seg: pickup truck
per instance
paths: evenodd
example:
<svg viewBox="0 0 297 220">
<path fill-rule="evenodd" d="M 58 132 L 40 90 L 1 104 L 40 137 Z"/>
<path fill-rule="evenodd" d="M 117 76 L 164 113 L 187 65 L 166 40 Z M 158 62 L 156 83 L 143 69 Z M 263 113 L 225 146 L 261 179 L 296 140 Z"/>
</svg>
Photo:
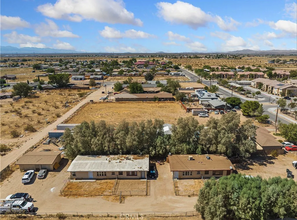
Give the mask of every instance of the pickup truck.
<svg viewBox="0 0 297 220">
<path fill-rule="evenodd" d="M 26 200 L 2 200 L 2 201 L 0 204 L 0 212 L 1 214 L 8 213 L 25 213 L 34 212 L 34 207 L 33 203 L 25 201 Z"/>
<path fill-rule="evenodd" d="M 5 200 L 24 200 L 29 202 L 32 201 L 32 197 L 27 193 L 17 193 L 13 194 L 11 194 L 5 198 L 7 199 Z"/>
</svg>

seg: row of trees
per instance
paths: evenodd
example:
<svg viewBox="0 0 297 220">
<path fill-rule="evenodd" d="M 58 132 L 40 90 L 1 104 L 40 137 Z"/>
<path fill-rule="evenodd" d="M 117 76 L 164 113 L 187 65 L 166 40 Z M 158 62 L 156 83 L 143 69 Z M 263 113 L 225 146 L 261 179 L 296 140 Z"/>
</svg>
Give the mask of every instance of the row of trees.
<svg viewBox="0 0 297 220">
<path fill-rule="evenodd" d="M 297 216 L 297 183 L 293 180 L 283 179 L 279 177 L 276 177 L 266 180 L 259 177 L 248 177 L 238 174 L 233 174 L 231 175 L 220 178 L 219 181 L 212 179 L 206 182 L 200 192 L 195 209 L 201 214 L 202 218 L 207 220 L 220 219 L 259 219 L 264 220 L 268 219 L 289 218 L 289 217 L 293 218 Z"/>
<path fill-rule="evenodd" d="M 247 121 L 240 125 L 240 116 L 235 113 L 228 113 L 220 119 L 211 118 L 207 123 L 205 127 L 192 117 L 183 118 L 179 118 L 176 124 L 171 127 L 172 135 L 165 135 L 163 129 L 164 121 L 160 120 L 148 120 L 137 123 L 135 122 L 129 123 L 125 121 L 120 122 L 117 126 L 107 124 L 104 120 L 96 124 L 85 122 L 74 128 L 73 134 L 68 128 L 65 132 L 62 138 L 66 149 L 66 154 L 71 160 L 78 155 L 87 155 L 91 154 L 96 155 L 125 154 L 148 154 L 153 157 L 163 157 L 167 156 L 169 152 L 176 154 L 189 154 L 196 153 L 200 154 L 207 153 L 215 153 L 224 154 L 228 156 L 234 156 L 249 157 L 251 153 L 256 152 L 256 144 L 248 137 L 254 137 L 256 134 L 256 130 L 251 121 Z"/>
</svg>

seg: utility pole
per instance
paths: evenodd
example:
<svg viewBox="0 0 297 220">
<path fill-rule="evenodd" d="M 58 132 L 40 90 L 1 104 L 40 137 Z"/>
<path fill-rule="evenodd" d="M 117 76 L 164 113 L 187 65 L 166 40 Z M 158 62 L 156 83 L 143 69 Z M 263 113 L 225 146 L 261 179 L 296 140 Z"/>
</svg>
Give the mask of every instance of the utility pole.
<svg viewBox="0 0 297 220">
<path fill-rule="evenodd" d="M 277 110 L 275 122 L 275 129 L 276 129 L 275 133 L 277 133 L 277 122 L 278 114 L 279 104 L 277 107 Z"/>
</svg>

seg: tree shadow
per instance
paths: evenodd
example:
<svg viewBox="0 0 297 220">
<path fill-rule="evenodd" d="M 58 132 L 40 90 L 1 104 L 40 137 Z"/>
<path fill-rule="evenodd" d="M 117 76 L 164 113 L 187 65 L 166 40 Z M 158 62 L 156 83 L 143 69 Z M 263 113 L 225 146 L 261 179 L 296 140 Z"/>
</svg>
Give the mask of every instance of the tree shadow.
<svg viewBox="0 0 297 220">
<path fill-rule="evenodd" d="M 262 166 L 266 166 L 270 164 L 274 164 L 275 162 L 273 161 L 277 158 L 274 157 L 262 154 L 256 154 L 258 155 L 254 155 L 249 158 L 242 161 L 241 163 L 235 164 L 235 168 L 238 169 L 245 170 L 249 170 L 254 169 L 251 167 L 257 165 Z"/>
<path fill-rule="evenodd" d="M 69 161 L 69 159 L 64 158 L 63 157 L 59 163 L 60 166 L 56 169 L 50 172 L 61 172 L 67 165 Z"/>
</svg>

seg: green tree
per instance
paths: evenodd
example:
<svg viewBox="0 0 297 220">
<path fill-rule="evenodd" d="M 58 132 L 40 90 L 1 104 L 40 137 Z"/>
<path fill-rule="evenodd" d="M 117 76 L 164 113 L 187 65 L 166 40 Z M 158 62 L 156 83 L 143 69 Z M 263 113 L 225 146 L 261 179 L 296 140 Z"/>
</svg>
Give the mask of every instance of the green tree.
<svg viewBox="0 0 297 220">
<path fill-rule="evenodd" d="M 236 97 L 227 97 L 225 100 L 225 102 L 233 107 L 238 106 L 240 106 L 241 102 L 242 103 L 240 98 Z"/>
<path fill-rule="evenodd" d="M 32 68 L 35 70 L 41 70 L 41 64 L 33 64 Z"/>
<path fill-rule="evenodd" d="M 145 75 L 145 79 L 146 81 L 150 81 L 154 79 L 154 74 L 150 72 Z"/>
<path fill-rule="evenodd" d="M 282 109 L 286 107 L 286 103 L 287 104 L 285 99 L 281 98 L 282 99 L 278 99 L 276 103 L 278 104 L 281 109 L 282 107 Z"/>
<path fill-rule="evenodd" d="M 290 70 L 290 76 L 291 78 L 296 77 L 297 77 L 297 70 Z"/>
<path fill-rule="evenodd" d="M 259 123 L 266 123 L 269 118 L 269 115 L 265 115 L 267 114 L 260 116 L 256 118 Z"/>
<path fill-rule="evenodd" d="M 291 112 L 293 108 L 297 107 L 297 103 L 293 102 L 292 102 L 288 104 L 288 106 L 291 110 Z"/>
<path fill-rule="evenodd" d="M 6 80 L 1 78 L 0 81 L 0 85 L 6 84 Z"/>
<path fill-rule="evenodd" d="M 176 70 L 180 69 L 178 65 L 174 65 L 173 68 Z"/>
<path fill-rule="evenodd" d="M 260 95 L 262 93 L 260 91 L 256 91 L 255 93 L 256 95 Z"/>
<path fill-rule="evenodd" d="M 118 92 L 122 90 L 123 89 L 122 84 L 123 83 L 117 82 L 114 84 L 114 91 Z"/>
<path fill-rule="evenodd" d="M 27 97 L 32 90 L 32 89 L 27 83 L 21 82 L 22 83 L 17 83 L 17 84 L 13 86 L 13 94 L 14 96 Z"/>
<path fill-rule="evenodd" d="M 208 92 L 214 93 L 218 91 L 219 89 L 219 87 L 215 85 L 211 85 L 208 90 Z"/>
<path fill-rule="evenodd" d="M 296 142 L 297 142 L 297 124 L 295 123 L 285 124 L 281 123 L 279 126 L 279 130 L 282 136 L 286 138 L 287 141 Z"/>
<path fill-rule="evenodd" d="M 118 73 L 119 75 L 123 75 L 124 74 L 124 70 L 121 69 Z"/>
<path fill-rule="evenodd" d="M 49 80 L 49 84 L 55 84 L 60 88 L 67 87 L 67 86 L 69 82 L 69 75 L 67 74 L 53 74 L 48 76 Z"/>
<path fill-rule="evenodd" d="M 273 75 L 272 71 L 268 71 L 267 70 L 266 75 L 270 80 L 273 76 Z"/>
<path fill-rule="evenodd" d="M 223 81 L 222 79 L 221 83 L 220 81 L 221 85 L 225 86 L 228 85 L 228 81 L 224 79 Z"/>
<path fill-rule="evenodd" d="M 260 89 L 262 89 L 263 85 L 263 83 L 259 82 L 261 83 L 259 83 L 257 88 Z"/>
<path fill-rule="evenodd" d="M 90 79 L 89 81 L 89 85 L 92 87 L 96 86 L 96 83 L 94 79 Z"/>
<path fill-rule="evenodd" d="M 184 101 L 182 100 L 186 97 L 185 93 L 179 92 L 178 91 L 175 95 L 176 100 L 179 101 Z"/>
<path fill-rule="evenodd" d="M 129 87 L 130 93 L 142 93 L 144 92 L 143 88 L 141 84 L 137 82 L 133 82 L 129 84 Z"/>
<path fill-rule="evenodd" d="M 191 65 L 186 65 L 185 68 L 191 71 L 193 70 Z"/>
<path fill-rule="evenodd" d="M 262 116 L 258 113 L 257 115 L 257 111 L 260 112 L 261 112 L 262 109 L 263 111 L 263 106 L 257 101 L 245 101 L 241 106 L 242 112 L 244 116 L 252 116 L 250 117 L 257 116 Z"/>
<path fill-rule="evenodd" d="M 49 68 L 45 71 L 48 73 L 55 73 L 55 69 L 53 68 Z"/>
</svg>

